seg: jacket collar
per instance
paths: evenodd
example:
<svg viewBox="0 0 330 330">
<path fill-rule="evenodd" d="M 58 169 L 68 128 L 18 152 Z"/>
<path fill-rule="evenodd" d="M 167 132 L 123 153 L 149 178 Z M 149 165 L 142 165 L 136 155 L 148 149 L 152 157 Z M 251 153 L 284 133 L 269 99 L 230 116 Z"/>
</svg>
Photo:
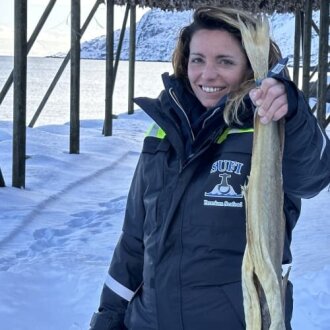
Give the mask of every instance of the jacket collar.
<svg viewBox="0 0 330 330">
<path fill-rule="evenodd" d="M 162 91 L 157 99 L 145 98 L 135 98 L 135 103 L 139 106 L 164 130 L 169 141 L 184 159 L 191 157 L 192 154 L 198 154 L 201 149 L 205 150 L 205 146 L 215 141 L 217 138 L 227 126 L 224 122 L 223 113 L 226 101 L 226 97 L 222 98 L 214 108 L 206 110 L 194 95 L 194 94 L 185 87 L 185 83 L 181 80 L 168 73 L 163 73 L 162 78 L 165 89 Z M 249 121 L 253 122 L 253 112 L 249 111 L 239 114 L 242 121 L 251 127 Z M 248 96 L 246 99 L 248 108 L 251 102 Z"/>
</svg>

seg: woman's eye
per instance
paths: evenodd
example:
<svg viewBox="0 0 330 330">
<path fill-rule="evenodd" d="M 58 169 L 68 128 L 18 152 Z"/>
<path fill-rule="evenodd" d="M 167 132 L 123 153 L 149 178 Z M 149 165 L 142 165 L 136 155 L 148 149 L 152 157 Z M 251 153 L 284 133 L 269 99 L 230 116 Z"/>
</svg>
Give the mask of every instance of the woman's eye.
<svg viewBox="0 0 330 330">
<path fill-rule="evenodd" d="M 190 62 L 193 63 L 201 63 L 204 61 L 200 58 L 191 58 Z"/>
<path fill-rule="evenodd" d="M 228 66 L 233 65 L 234 65 L 234 62 L 232 60 L 226 59 L 221 59 L 219 62 L 220 64 Z"/>
</svg>

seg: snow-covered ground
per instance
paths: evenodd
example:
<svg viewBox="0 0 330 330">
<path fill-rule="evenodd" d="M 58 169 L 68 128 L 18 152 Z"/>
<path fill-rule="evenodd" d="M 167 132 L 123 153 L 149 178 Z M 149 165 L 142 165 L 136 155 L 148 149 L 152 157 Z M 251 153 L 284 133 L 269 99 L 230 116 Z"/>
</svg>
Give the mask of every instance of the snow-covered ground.
<svg viewBox="0 0 330 330">
<path fill-rule="evenodd" d="M 100 293 L 114 247 L 120 233 L 128 188 L 138 157 L 145 131 L 149 125 L 149 119 L 139 110 L 133 115 L 121 115 L 114 122 L 113 137 L 103 137 L 101 120 L 86 120 L 81 122 L 81 134 L 80 155 L 69 154 L 69 125 L 50 125 L 27 129 L 26 189 L 11 188 L 11 174 L 12 122 L 0 122 L 0 166 L 8 186 L 0 190 L 0 330 L 74 330 L 87 329 L 91 315 L 97 309 Z M 290 277 L 294 284 L 294 305 L 293 330 L 330 330 L 330 193 L 325 190 L 311 200 L 304 200 L 301 218 L 294 232 L 293 243 L 294 261 Z"/>
</svg>

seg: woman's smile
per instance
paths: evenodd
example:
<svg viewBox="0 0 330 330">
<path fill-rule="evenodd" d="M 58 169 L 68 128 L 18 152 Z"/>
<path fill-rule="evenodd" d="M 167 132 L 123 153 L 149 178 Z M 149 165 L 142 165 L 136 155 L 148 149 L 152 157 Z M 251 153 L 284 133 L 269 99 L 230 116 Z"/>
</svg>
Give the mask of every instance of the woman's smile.
<svg viewBox="0 0 330 330">
<path fill-rule="evenodd" d="M 200 86 L 203 91 L 207 93 L 213 93 L 218 92 L 224 89 L 225 88 L 220 87 L 204 86 Z"/>
</svg>

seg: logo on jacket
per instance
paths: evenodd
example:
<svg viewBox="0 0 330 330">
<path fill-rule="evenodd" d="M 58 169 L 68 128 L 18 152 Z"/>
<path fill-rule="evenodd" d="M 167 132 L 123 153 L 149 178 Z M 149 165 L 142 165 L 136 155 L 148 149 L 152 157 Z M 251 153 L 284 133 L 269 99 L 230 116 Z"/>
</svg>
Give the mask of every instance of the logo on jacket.
<svg viewBox="0 0 330 330">
<path fill-rule="evenodd" d="M 212 164 L 210 174 L 215 173 L 219 173 L 220 182 L 214 186 L 212 190 L 204 193 L 204 197 L 210 197 L 224 199 L 222 198 L 238 199 L 242 199 L 243 195 L 241 192 L 237 193 L 234 188 L 230 183 L 235 175 L 241 175 L 241 170 L 244 164 L 236 161 L 226 160 L 219 160 Z M 211 206 L 243 207 L 243 203 L 241 202 L 217 201 L 215 200 L 208 200 L 204 199 L 204 205 Z"/>
<path fill-rule="evenodd" d="M 242 198 L 242 194 L 237 194 L 232 186 L 228 183 L 228 179 L 232 177 L 231 176 L 230 174 L 225 173 L 223 174 L 218 175 L 221 179 L 220 183 L 215 186 L 211 192 L 205 192 L 205 196 L 210 197 L 221 197 Z"/>
</svg>

